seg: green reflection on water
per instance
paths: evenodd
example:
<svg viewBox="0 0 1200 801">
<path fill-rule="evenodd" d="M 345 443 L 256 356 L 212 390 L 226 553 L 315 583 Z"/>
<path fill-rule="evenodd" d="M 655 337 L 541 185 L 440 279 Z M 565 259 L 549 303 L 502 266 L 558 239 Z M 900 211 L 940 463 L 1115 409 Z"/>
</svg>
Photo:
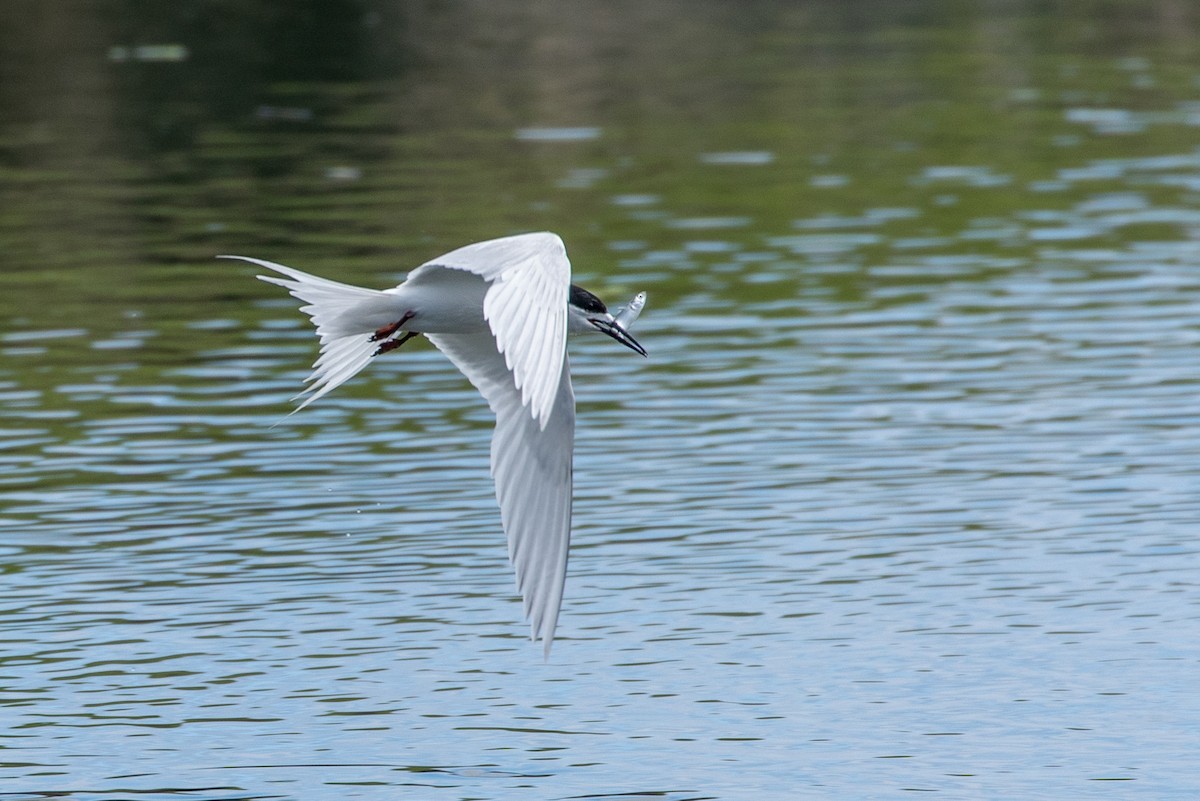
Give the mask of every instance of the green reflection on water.
<svg viewBox="0 0 1200 801">
<path fill-rule="evenodd" d="M 58 11 L 5 38 L 4 72 L 22 78 L 0 90 L 0 314 L 7 330 L 84 329 L 87 335 L 45 342 L 39 366 L 128 362 L 131 350 L 88 346 L 144 327 L 154 333 L 135 352 L 138 365 L 165 364 L 238 342 L 241 330 L 282 313 L 254 305 L 267 295 L 241 268 L 211 258 L 221 252 L 253 254 L 367 284 L 387 283 L 410 265 L 464 242 L 521 230 L 550 229 L 564 234 L 582 278 L 614 293 L 645 287 L 662 309 L 683 298 L 722 297 L 761 305 L 811 292 L 837 303 L 906 303 L 904 292 L 872 293 L 880 284 L 918 287 L 1014 269 L 1047 258 L 1055 242 L 1108 250 L 1188 239 L 1195 220 L 1168 214 L 1103 225 L 1052 218 L 1106 193 L 1134 193 L 1133 204 L 1169 212 L 1194 204 L 1197 166 L 1127 167 L 1141 158 L 1196 155 L 1195 45 L 1170 22 L 1175 4 L 1163 2 L 1128 10 L 1117 4 L 1062 13 L 946 2 L 900 11 L 892 3 L 628 5 L 622 15 L 591 6 L 533 9 L 509 3 L 431 13 L 381 6 L 326 5 L 304 17 L 256 3 L 230 3 L 220 23 L 209 13 L 181 19 L 164 10 L 135 28 L 124 16 Z M 108 60 L 112 46 L 178 41 L 186 46 L 187 60 L 165 63 Z M 594 128 L 594 134 L 523 136 L 522 130 Z M 909 266 L 890 278 L 873 266 Z M 232 324 L 198 329 L 190 324 L 213 320 Z"/>
</svg>

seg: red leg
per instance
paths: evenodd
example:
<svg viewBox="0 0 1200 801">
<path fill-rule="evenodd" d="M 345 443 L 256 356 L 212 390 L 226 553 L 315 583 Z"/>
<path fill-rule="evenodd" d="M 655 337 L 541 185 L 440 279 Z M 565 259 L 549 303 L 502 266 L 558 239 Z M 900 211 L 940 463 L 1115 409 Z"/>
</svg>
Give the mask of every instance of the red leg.
<svg viewBox="0 0 1200 801">
<path fill-rule="evenodd" d="M 408 320 L 412 319 L 415 315 L 414 311 L 408 310 L 397 322 L 383 326 L 376 330 L 368 341 L 374 342 L 387 339 L 396 333 Z"/>
</svg>

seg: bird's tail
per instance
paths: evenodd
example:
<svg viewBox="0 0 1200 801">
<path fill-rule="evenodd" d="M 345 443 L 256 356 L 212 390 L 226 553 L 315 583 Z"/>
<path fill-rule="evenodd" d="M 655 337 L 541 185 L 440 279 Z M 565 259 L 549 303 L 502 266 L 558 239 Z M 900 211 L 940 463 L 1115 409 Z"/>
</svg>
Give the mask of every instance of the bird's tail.
<svg viewBox="0 0 1200 801">
<path fill-rule="evenodd" d="M 240 259 L 283 275 L 258 275 L 258 279 L 283 287 L 304 303 L 300 310 L 310 316 L 320 340 L 320 354 L 313 366 L 313 371 L 305 380 L 308 385 L 295 399 L 307 396 L 293 412 L 298 411 L 350 379 L 368 364 L 380 345 L 371 338 L 378 329 L 397 321 L 404 313 L 395 294 L 331 281 L 282 265 L 263 260 L 240 256 L 222 256 L 221 258 Z"/>
</svg>

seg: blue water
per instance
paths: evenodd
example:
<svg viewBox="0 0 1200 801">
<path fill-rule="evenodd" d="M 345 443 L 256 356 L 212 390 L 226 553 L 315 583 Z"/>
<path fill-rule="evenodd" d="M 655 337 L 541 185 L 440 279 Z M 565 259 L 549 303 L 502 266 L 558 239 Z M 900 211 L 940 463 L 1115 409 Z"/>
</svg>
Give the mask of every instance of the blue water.
<svg viewBox="0 0 1200 801">
<path fill-rule="evenodd" d="M 1200 718 L 1200 253 L 1194 80 L 1159 51 L 1161 31 L 1127 30 L 1133 44 L 1084 56 L 1058 45 L 1010 57 L 985 88 L 953 77 L 982 53 L 1001 57 L 950 20 L 875 18 L 862 47 L 816 33 L 781 7 L 737 27 L 713 8 L 697 12 L 693 27 L 663 29 L 681 72 L 651 86 L 678 105 L 602 90 L 589 68 L 661 67 L 649 12 L 619 25 L 591 15 L 566 42 L 577 47 L 561 75 L 524 47 L 531 20 L 496 30 L 462 63 L 429 45 L 396 83 L 261 84 L 270 105 L 225 86 L 242 117 L 196 120 L 197 140 L 101 160 L 94 175 L 53 146 L 58 127 L 20 118 L 0 129 L 9 179 L 25 189 L 0 212 L 0 796 L 23 799 L 903 799 L 924 792 L 941 798 L 1158 800 L 1197 798 L 1195 722 Z M 468 239 L 551 227 L 564 233 L 578 280 L 615 305 L 644 288 L 650 294 L 636 332 L 651 358 L 641 359 L 604 339 L 570 344 L 579 407 L 571 574 L 553 652 L 530 642 L 507 559 L 487 465 L 492 417 L 468 383 L 433 348 L 415 341 L 318 404 L 288 417 L 316 341 L 290 298 L 253 280 L 253 270 L 210 258 L 243 251 L 341 279 L 386 287 L 406 269 Z M 508 119 L 477 77 L 492 70 L 511 97 L 535 87 L 571 113 L 540 113 L 536 103 Z M 471 118 L 437 136 L 393 116 L 455 96 Z M 820 92 L 828 79 L 903 96 L 933 80 L 911 105 Z M 468 46 L 441 28 L 461 19 L 452 9 L 411 20 L 413 37 Z M 1031 11 L 978 19 L 984 32 L 1056 29 Z M 200 40 L 145 70 L 212 69 Z M 1091 20 L 1093 33 L 1124 31 L 1119 15 Z M 728 80 L 747 94 L 689 93 Z M 722 122 L 728 106 L 771 111 Z M 123 113 L 149 101 L 118 93 Z"/>
</svg>

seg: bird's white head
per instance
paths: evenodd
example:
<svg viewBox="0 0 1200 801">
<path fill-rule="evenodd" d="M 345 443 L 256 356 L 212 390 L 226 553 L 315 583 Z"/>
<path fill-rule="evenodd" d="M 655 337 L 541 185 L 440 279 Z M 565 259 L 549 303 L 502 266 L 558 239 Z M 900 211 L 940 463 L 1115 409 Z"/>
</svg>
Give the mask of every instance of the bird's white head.
<svg viewBox="0 0 1200 801">
<path fill-rule="evenodd" d="M 591 331 L 603 333 L 643 356 L 647 355 L 646 351 L 613 316 L 602 301 L 593 293 L 576 285 L 572 284 L 569 291 L 568 312 L 568 331 L 573 332 Z"/>
</svg>

